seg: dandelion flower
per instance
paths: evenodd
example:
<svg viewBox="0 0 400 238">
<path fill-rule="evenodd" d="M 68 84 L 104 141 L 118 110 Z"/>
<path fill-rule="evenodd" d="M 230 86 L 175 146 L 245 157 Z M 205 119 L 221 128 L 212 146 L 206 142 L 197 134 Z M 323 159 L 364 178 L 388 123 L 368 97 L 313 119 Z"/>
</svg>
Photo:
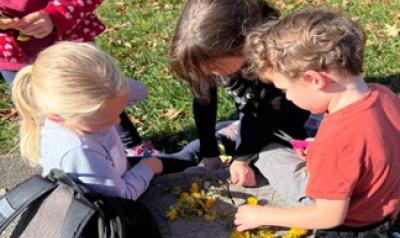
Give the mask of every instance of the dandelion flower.
<svg viewBox="0 0 400 238">
<path fill-rule="evenodd" d="M 247 200 L 247 204 L 250 205 L 257 205 L 258 203 L 258 199 L 254 197 L 248 197 Z"/>
<path fill-rule="evenodd" d="M 174 208 L 172 208 L 168 210 L 166 214 L 166 215 L 169 221 L 170 220 L 174 220 L 178 218 L 178 213 L 176 209 Z"/>
<path fill-rule="evenodd" d="M 199 193 L 199 185 L 195 182 L 194 181 L 191 185 L 191 193 Z"/>
</svg>

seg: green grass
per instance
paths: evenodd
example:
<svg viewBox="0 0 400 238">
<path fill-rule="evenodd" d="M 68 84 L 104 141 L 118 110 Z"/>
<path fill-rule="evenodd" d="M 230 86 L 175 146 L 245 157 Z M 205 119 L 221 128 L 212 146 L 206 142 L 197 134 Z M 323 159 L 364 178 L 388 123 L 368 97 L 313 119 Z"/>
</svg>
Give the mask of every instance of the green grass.
<svg viewBox="0 0 400 238">
<path fill-rule="evenodd" d="M 149 87 L 150 94 L 147 100 L 135 107 L 128 110 L 143 136 L 149 138 L 153 138 L 159 146 L 168 150 L 184 144 L 195 136 L 194 129 L 194 123 L 191 108 L 192 103 L 191 94 L 186 84 L 176 78 L 172 73 L 168 65 L 168 52 L 175 25 L 184 2 L 183 0 L 117 0 L 113 1 L 105 1 L 97 13 L 107 25 L 108 31 L 98 38 L 97 43 L 102 49 L 114 57 L 126 75 L 142 82 Z M 321 3 L 325 6 L 339 9 L 360 22 L 366 30 L 368 37 L 368 45 L 365 55 L 365 73 L 368 81 L 384 83 L 392 87 L 394 91 L 400 92 L 400 44 L 399 35 L 391 36 L 387 30 L 390 26 L 400 28 L 400 0 L 359 0 L 355 1 L 319 0 L 308 1 L 304 0 L 278 0 L 273 3 L 282 10 L 283 16 L 292 11 L 313 4 Z M 3 120 L 0 123 L 0 153 L 5 153 L 16 147 L 16 123 L 11 121 Z M 228 118 L 234 111 L 233 104 L 227 95 L 221 92 L 218 115 L 219 119 Z M 0 109 L 10 108 L 9 94 L 4 83 L 0 88 Z M 167 112 L 177 112 L 172 118 Z"/>
</svg>

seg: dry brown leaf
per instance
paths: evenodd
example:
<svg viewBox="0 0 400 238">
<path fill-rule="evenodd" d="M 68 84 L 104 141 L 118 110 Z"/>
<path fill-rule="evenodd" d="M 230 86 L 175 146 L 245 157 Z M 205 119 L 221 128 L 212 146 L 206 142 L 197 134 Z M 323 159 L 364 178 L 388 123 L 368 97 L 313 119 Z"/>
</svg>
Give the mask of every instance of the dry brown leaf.
<svg viewBox="0 0 400 238">
<path fill-rule="evenodd" d="M 367 8 L 371 7 L 372 3 L 373 4 L 372 0 L 368 0 L 368 1 L 361 2 L 361 6 L 365 8 Z"/>
<path fill-rule="evenodd" d="M 400 30 L 397 26 L 397 25 L 394 24 L 394 25 L 385 24 L 385 27 L 384 32 L 385 32 L 387 36 L 392 37 L 398 37 L 399 35 Z"/>
<path fill-rule="evenodd" d="M 323 0 L 313 0 L 312 3 L 313 5 L 317 5 L 318 6 L 323 4 L 324 3 L 326 2 Z"/>
<path fill-rule="evenodd" d="M 116 24 L 112 26 L 107 28 L 104 32 L 105 33 L 111 33 L 117 31 L 122 28 L 127 26 L 128 25 L 127 21 L 126 23 L 118 24 Z"/>
<path fill-rule="evenodd" d="M 178 110 L 173 108 L 169 108 L 171 109 L 166 109 L 168 110 L 164 111 L 163 116 L 164 117 L 168 119 L 173 119 L 177 117 L 182 111 L 182 109 Z"/>
<path fill-rule="evenodd" d="M 394 23 L 398 25 L 400 25 L 400 12 L 396 11 L 392 11 L 388 14 L 392 17 L 393 17 Z"/>
<path fill-rule="evenodd" d="M 124 46 L 128 48 L 132 48 L 132 44 L 130 42 L 126 42 L 125 41 Z"/>
<path fill-rule="evenodd" d="M 283 9 L 287 7 L 287 5 L 283 0 L 279 0 L 274 2 L 274 6 L 279 9 Z"/>
<path fill-rule="evenodd" d="M 129 117 L 130 121 L 134 124 L 140 124 L 141 123 L 140 119 L 131 115 L 129 115 Z"/>
<path fill-rule="evenodd" d="M 0 120 L 5 120 L 14 121 L 18 119 L 19 118 L 18 113 L 15 108 L 10 108 L 12 109 L 1 109 L 0 112 Z"/>
<path fill-rule="evenodd" d="M 141 76 L 143 76 L 145 72 L 145 68 L 146 67 L 142 66 L 136 71 L 136 75 Z"/>
<path fill-rule="evenodd" d="M 373 22 L 367 22 L 369 23 L 365 24 L 364 29 L 366 32 L 375 31 L 378 29 L 378 24 L 377 24 Z"/>
<path fill-rule="evenodd" d="M 116 15 L 121 16 L 126 15 L 128 11 L 128 9 L 124 6 L 122 7 L 120 7 L 116 8 Z"/>
<path fill-rule="evenodd" d="M 164 6 L 164 10 L 171 10 L 173 8 L 172 5 L 168 4 L 165 4 Z"/>
</svg>

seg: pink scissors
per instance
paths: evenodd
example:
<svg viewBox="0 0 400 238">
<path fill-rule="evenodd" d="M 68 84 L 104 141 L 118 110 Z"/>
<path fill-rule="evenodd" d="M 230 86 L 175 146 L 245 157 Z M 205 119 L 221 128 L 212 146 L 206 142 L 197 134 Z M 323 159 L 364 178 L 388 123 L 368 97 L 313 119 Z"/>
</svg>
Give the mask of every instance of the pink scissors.
<svg viewBox="0 0 400 238">
<path fill-rule="evenodd" d="M 307 149 L 307 148 L 311 142 L 312 141 L 301 140 L 292 138 L 290 135 L 285 132 L 281 130 L 277 130 L 279 131 L 272 133 L 276 136 L 284 140 L 289 142 L 292 146 L 293 149 L 298 149 L 303 150 Z"/>
</svg>

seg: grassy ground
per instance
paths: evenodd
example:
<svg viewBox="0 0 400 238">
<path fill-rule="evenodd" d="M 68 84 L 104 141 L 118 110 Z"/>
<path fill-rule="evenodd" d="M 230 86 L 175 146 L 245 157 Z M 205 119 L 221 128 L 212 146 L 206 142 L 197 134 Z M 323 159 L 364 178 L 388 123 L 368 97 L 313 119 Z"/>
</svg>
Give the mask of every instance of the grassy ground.
<svg viewBox="0 0 400 238">
<path fill-rule="evenodd" d="M 150 96 L 145 102 L 134 108 L 129 109 L 129 114 L 138 127 L 141 134 L 145 137 L 154 139 L 160 147 L 168 149 L 179 147 L 195 136 L 191 108 L 191 96 L 186 84 L 175 78 L 168 66 L 168 49 L 176 22 L 184 2 L 183 0 L 117 0 L 113 1 L 105 1 L 98 13 L 108 27 L 108 31 L 98 38 L 97 43 L 103 49 L 115 58 L 125 74 L 142 82 L 150 88 Z M 311 5 L 322 5 L 339 9 L 360 22 L 367 32 L 368 36 L 365 65 L 366 77 L 369 82 L 379 82 L 390 85 L 395 91 L 400 92 L 400 43 L 399 37 L 400 21 L 400 0 L 371 0 L 343 1 L 331 0 L 326 1 L 318 0 L 279 0 L 273 2 L 276 7 L 282 10 L 284 15 L 291 11 Z M 16 122 L 3 118 L 0 122 L 0 153 L 12 152 L 16 147 Z M 233 112 L 234 108 L 227 95 L 222 93 L 218 114 L 220 119 L 228 118 Z M 0 84 L 0 117 L 7 113 L 6 109 L 12 108 L 6 85 Z"/>
</svg>

